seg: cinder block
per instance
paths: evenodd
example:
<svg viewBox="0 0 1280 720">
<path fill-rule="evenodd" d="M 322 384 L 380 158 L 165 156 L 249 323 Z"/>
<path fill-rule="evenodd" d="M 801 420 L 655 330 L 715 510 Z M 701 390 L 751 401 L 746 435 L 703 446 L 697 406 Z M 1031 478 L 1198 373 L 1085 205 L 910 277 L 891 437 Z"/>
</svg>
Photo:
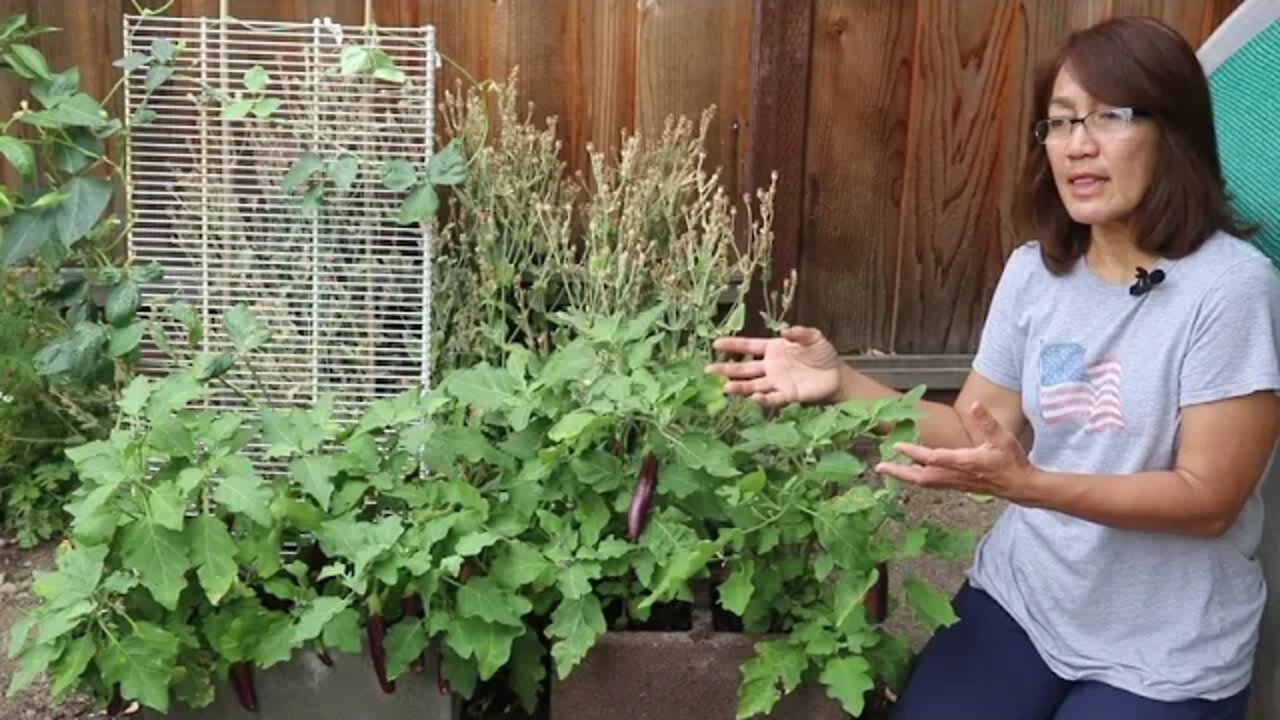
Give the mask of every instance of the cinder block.
<svg viewBox="0 0 1280 720">
<path fill-rule="evenodd" d="M 754 656 L 754 645 L 760 638 L 748 634 L 713 632 L 607 632 L 565 681 L 553 676 L 550 707 L 552 720 L 732 720 L 736 715 L 742 663 Z M 823 686 L 806 683 L 782 699 L 766 720 L 846 720 L 850 718 L 837 703 L 826 696 Z"/>
<path fill-rule="evenodd" d="M 257 711 L 251 713 L 242 707 L 234 690 L 225 678 L 217 685 L 215 703 L 205 708 L 193 709 L 174 703 L 167 715 L 148 710 L 143 714 L 146 720 L 333 720 L 456 720 L 461 717 L 459 698 L 451 694 L 441 696 L 437 683 L 438 653 L 428 651 L 426 672 L 418 673 L 411 670 L 397 679 L 394 694 L 384 694 L 380 688 L 367 652 L 360 656 L 331 651 L 334 667 L 327 666 L 311 651 L 300 651 L 290 661 L 265 670 L 254 669 L 254 683 L 258 704 Z"/>
</svg>

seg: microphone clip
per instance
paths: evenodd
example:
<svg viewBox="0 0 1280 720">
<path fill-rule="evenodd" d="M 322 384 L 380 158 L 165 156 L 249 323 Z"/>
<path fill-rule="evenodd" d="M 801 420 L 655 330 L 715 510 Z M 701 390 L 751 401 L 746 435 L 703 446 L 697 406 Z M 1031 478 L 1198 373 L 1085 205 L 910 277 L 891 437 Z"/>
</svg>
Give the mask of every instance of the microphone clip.
<svg viewBox="0 0 1280 720">
<path fill-rule="evenodd" d="M 1147 293 L 1156 285 L 1160 284 L 1164 280 L 1166 276 L 1163 270 L 1157 269 L 1150 271 L 1140 266 L 1136 270 L 1135 275 L 1136 279 L 1129 289 L 1130 294 L 1136 297 Z"/>
</svg>

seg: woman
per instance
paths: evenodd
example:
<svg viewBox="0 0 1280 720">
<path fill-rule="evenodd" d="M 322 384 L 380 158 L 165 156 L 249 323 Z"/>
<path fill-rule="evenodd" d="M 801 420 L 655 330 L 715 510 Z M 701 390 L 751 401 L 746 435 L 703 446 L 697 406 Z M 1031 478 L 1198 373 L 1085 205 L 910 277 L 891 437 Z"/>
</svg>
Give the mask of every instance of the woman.
<svg viewBox="0 0 1280 720">
<path fill-rule="evenodd" d="M 1193 51 L 1177 33 L 1153 20 L 1123 17 L 1074 34 L 1045 71 L 1034 95 L 1038 113 L 1029 165 L 1029 197 L 1040 239 L 1015 249 L 998 284 L 970 374 L 954 407 L 922 401 L 921 444 L 899 447 L 913 465 L 882 463 L 878 471 L 921 487 L 969 491 L 1002 497 L 1011 503 L 979 545 L 966 581 L 953 601 L 960 621 L 936 633 L 922 651 L 894 710 L 896 720 L 980 719 L 1041 720 L 1244 718 L 1265 588 L 1256 555 L 1262 524 L 1259 484 L 1280 428 L 1280 280 L 1268 260 L 1245 240 L 1227 205 L 1218 159 L 1208 87 Z M 714 348 L 756 359 L 712 364 L 708 369 L 727 378 L 726 390 L 769 406 L 894 396 L 894 392 L 840 362 L 833 346 L 815 329 L 795 327 L 775 339 L 721 338 Z M 1029 428 L 1035 440 L 1028 456 L 1018 439 Z"/>
</svg>

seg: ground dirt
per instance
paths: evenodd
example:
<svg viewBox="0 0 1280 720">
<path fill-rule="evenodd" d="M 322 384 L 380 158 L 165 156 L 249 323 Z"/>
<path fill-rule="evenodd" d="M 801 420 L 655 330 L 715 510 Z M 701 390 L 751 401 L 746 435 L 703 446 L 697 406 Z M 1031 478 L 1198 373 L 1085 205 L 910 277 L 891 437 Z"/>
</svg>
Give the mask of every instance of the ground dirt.
<svg viewBox="0 0 1280 720">
<path fill-rule="evenodd" d="M 962 493 L 906 487 L 905 491 L 907 520 L 912 523 L 927 522 L 950 530 L 972 530 L 978 538 L 989 529 L 1006 505 L 1003 501 L 990 499 L 983 501 Z M 918 623 L 913 621 L 902 599 L 902 580 L 909 576 L 919 577 L 949 597 L 960 588 L 972 557 L 961 560 L 946 560 L 928 556 L 921 556 L 896 563 L 889 570 L 891 606 L 892 610 L 888 624 L 889 629 L 904 634 L 910 639 L 913 650 L 921 648 L 929 633 Z"/>
<path fill-rule="evenodd" d="M 32 572 L 52 569 L 55 546 L 49 544 L 28 550 L 21 549 L 9 538 L 0 538 L 0 641 L 0 692 L 6 690 L 17 667 L 17 662 L 7 656 L 11 627 L 37 602 L 31 590 Z M 24 691 L 13 697 L 0 696 L 0 720 L 82 720 L 105 717 L 105 713 L 96 712 L 86 698 L 72 696 L 55 706 L 50 703 L 47 683 L 42 679 L 35 682 Z"/>
<path fill-rule="evenodd" d="M 31 590 L 32 572 L 53 567 L 54 545 L 45 545 L 29 550 L 19 549 L 10 538 L 0 538 L 0 641 L 0 649 L 7 648 L 11 626 L 36 602 Z M 998 501 L 979 502 L 964 494 L 907 489 L 906 508 L 908 519 L 914 522 L 925 521 L 952 529 L 971 529 L 979 535 L 988 528 L 1005 505 Z M 913 648 L 920 648 L 929 635 L 901 605 L 901 583 L 904 577 L 913 576 L 921 578 L 949 596 L 961 585 L 968 562 L 919 557 L 893 565 L 890 569 L 891 602 L 899 603 L 890 623 L 891 629 L 906 634 Z M 0 720 L 101 720 L 106 713 L 94 709 L 86 698 L 74 696 L 55 706 L 49 703 L 47 685 L 41 680 L 13 698 L 0 696 Z M 16 668 L 16 663 L 0 650 L 0 693 L 6 688 Z"/>
</svg>

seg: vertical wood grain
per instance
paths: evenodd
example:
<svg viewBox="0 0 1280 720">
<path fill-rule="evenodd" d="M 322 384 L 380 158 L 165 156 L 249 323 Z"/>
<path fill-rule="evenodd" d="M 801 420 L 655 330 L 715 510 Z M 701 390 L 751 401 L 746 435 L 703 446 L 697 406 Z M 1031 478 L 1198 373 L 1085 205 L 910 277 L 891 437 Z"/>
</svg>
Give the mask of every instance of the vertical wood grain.
<svg viewBox="0 0 1280 720">
<path fill-rule="evenodd" d="M 575 4 L 569 0 L 551 0 L 539 3 L 528 3 L 521 0 L 495 0 L 492 33 L 492 77 L 505 79 L 514 69 L 518 69 L 521 99 L 533 104 L 534 118 L 540 122 L 552 117 L 556 118 L 560 137 L 567 147 L 581 146 L 581 117 L 575 117 L 574 109 L 580 104 L 582 88 L 580 63 L 575 59 L 580 43 L 580 26 Z"/>
<path fill-rule="evenodd" d="M 212 17 L 218 14 L 219 7 L 218 0 L 175 0 L 164 15 L 172 17 L 194 17 L 205 16 Z M 155 8 L 159 7 L 164 3 L 159 3 L 154 0 L 141 3 L 143 7 Z M 137 14 L 132 2 L 128 2 L 125 7 L 125 13 L 130 14 Z"/>
<path fill-rule="evenodd" d="M 974 349 L 989 297 L 999 276 L 1002 247 L 999 197 L 1007 116 L 1006 108 L 1021 98 L 1012 83 L 1012 50 L 1018 15 L 1016 5 L 996 0 L 969 1 L 962 5 L 941 0 L 925 0 L 920 4 L 919 29 L 911 102 L 912 112 L 901 218 L 893 350 L 900 353 L 964 353 Z"/>
<path fill-rule="evenodd" d="M 403 0 L 389 1 L 375 3 L 375 21 L 384 26 L 417 27 L 429 24 L 435 26 L 437 51 L 443 56 L 442 68 L 438 78 L 438 100 L 443 103 L 444 91 L 455 92 L 470 86 L 471 81 L 481 82 L 494 76 L 492 52 L 493 40 L 494 6 L 493 2 L 475 2 L 471 0 L 423 0 L 419 2 L 407 2 Z"/>
<path fill-rule="evenodd" d="M 228 11 L 232 16 L 247 20 L 264 20 L 308 23 L 317 18 L 329 18 L 336 23 L 346 25 L 362 25 L 364 20 L 364 4 L 362 0 L 228 0 Z M 215 1 L 211 14 L 217 14 L 217 5 Z"/>
<path fill-rule="evenodd" d="M 578 0 L 580 34 L 577 61 L 581 65 L 582 99 L 580 109 L 584 113 L 582 139 L 585 143 L 610 154 L 618 152 L 622 129 L 634 130 L 637 125 L 637 3 L 632 0 Z M 587 168 L 587 145 L 575 145 L 572 138 L 567 154 L 574 168 Z"/>
<path fill-rule="evenodd" d="M 63 72 L 75 67 L 79 73 L 81 90 L 101 103 L 111 118 L 122 118 L 124 110 L 123 93 L 115 88 L 121 72 L 111 64 L 123 55 L 122 14 L 128 0 L 103 0 L 88 4 L 73 0 L 42 0 L 30 4 L 29 23 L 60 28 L 57 32 L 39 36 L 32 44 L 43 53 L 52 72 Z M 107 155 L 118 160 L 123 153 L 118 136 L 104 142 Z M 125 210 L 124 192 L 117 182 L 117 191 L 113 197 L 113 208 L 119 213 Z M 107 173 L 105 169 L 93 171 L 105 177 Z"/>
<path fill-rule="evenodd" d="M 815 12 L 806 169 L 804 237 L 801 250 L 798 323 L 822 328 L 842 352 L 890 351 L 896 261 L 908 132 L 917 10 L 915 0 L 891 3 L 874 0 L 819 0 Z"/>
<path fill-rule="evenodd" d="M 57 72 L 74 66 L 79 68 L 81 89 L 96 99 L 101 99 L 111 90 L 120 72 L 110 64 L 122 55 L 121 15 L 123 6 L 128 5 L 127 0 L 101 0 L 91 3 L 84 3 L 77 0 L 41 0 L 32 4 L 29 15 L 31 24 L 40 24 L 58 27 L 60 31 L 39 37 L 34 45 L 45 54 L 51 69 Z"/>
<path fill-rule="evenodd" d="M 440 79 L 440 87 L 451 91 L 472 81 L 503 80 L 518 69 L 521 102 L 531 103 L 538 123 L 555 116 L 565 158 L 573 171 L 586 167 L 586 145 L 614 143 L 623 126 L 631 126 L 634 113 L 635 25 L 634 1 L 549 0 L 535 4 L 513 0 L 433 0 L 416 4 L 400 2 L 375 5 L 375 17 L 379 24 L 413 26 L 431 23 L 436 27 L 438 50 L 447 57 Z"/>
<path fill-rule="evenodd" d="M 767 187 L 777 175 L 777 189 L 774 199 L 774 219 L 773 276 L 767 291 L 782 293 L 785 281 L 798 269 L 801 246 L 810 65 L 813 56 L 812 41 L 814 0 L 755 0 L 752 27 L 751 72 L 745 176 L 750 187 Z M 750 297 L 757 303 L 748 314 L 748 327 L 753 334 L 763 331 L 761 293 L 753 292 Z M 798 314 L 803 311 L 797 306 L 793 311 Z"/>
<path fill-rule="evenodd" d="M 1109 16 L 1138 15 L 1153 17 L 1169 25 L 1179 31 L 1193 47 L 1197 47 L 1238 4 L 1240 0 L 1135 0 L 1110 0 Z"/>
<path fill-rule="evenodd" d="M 718 0 L 714 2 L 688 2 L 684 0 L 638 0 L 637 79 L 637 129 L 647 135 L 659 134 L 667 117 L 683 115 L 696 120 L 708 106 L 716 105 L 716 114 L 707 137 L 708 162 L 711 169 L 722 168 L 726 188 L 735 197 L 748 190 L 741 180 L 745 134 L 741 129 L 747 113 L 750 43 L 750 23 L 752 8 L 750 0 Z"/>
</svg>

